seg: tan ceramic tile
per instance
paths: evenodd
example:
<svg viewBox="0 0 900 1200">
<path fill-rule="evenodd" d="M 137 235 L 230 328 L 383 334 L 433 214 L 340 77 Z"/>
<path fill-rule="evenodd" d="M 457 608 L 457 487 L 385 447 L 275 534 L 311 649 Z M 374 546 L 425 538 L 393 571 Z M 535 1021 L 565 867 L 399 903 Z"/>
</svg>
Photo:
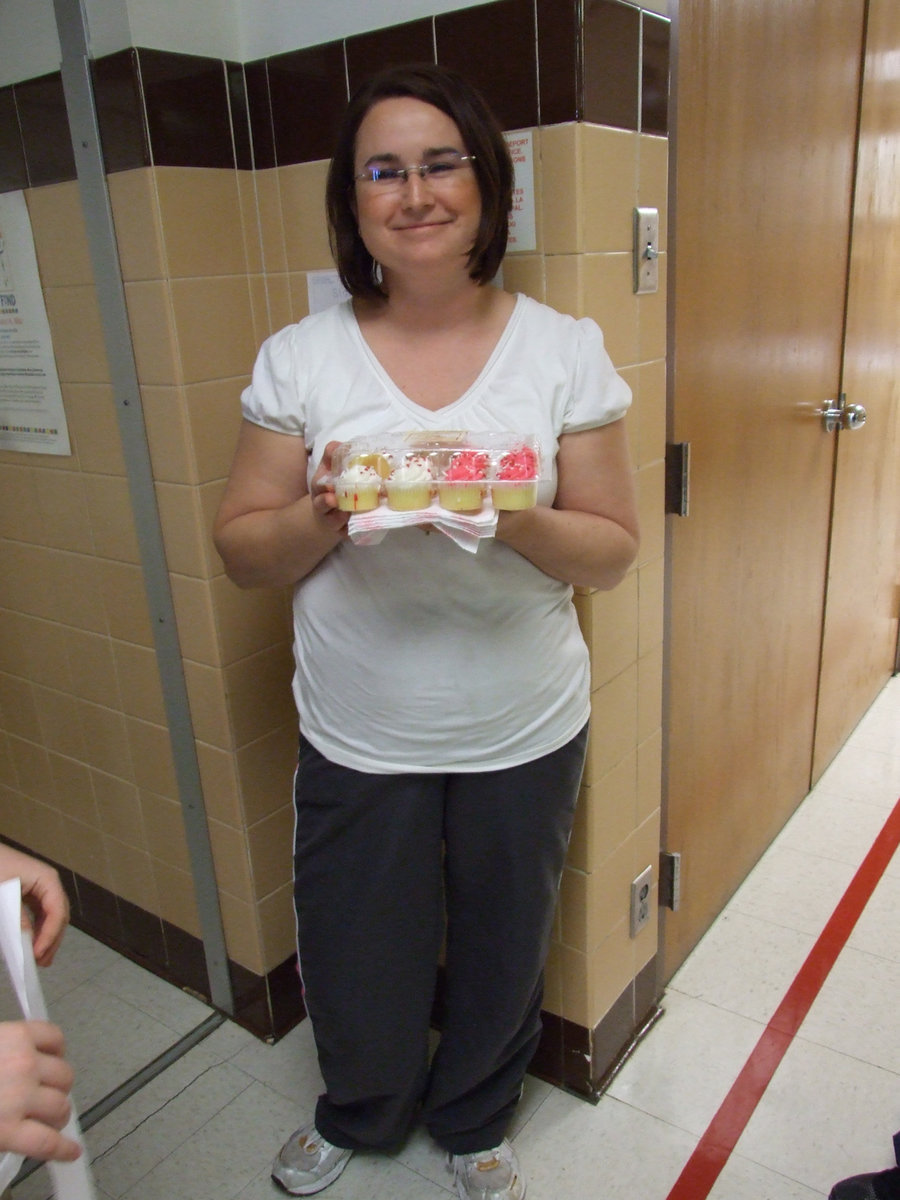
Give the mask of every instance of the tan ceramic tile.
<svg viewBox="0 0 900 1200">
<path fill-rule="evenodd" d="M 660 249 L 666 250 L 668 242 L 668 144 L 667 138 L 644 134 L 638 137 L 639 178 L 638 191 L 638 204 L 643 207 L 654 207 L 659 211 L 660 225 Z"/>
<path fill-rule="evenodd" d="M 583 257 L 579 255 L 561 255 L 545 258 L 546 302 L 558 311 L 578 318 L 584 314 L 583 274 Z"/>
<path fill-rule="evenodd" d="M 235 745 L 241 747 L 288 723 L 295 711 L 291 688 L 294 666 L 290 644 L 282 643 L 229 665 L 224 672 L 224 684 Z"/>
<path fill-rule="evenodd" d="M 77 285 L 88 285 L 94 282 L 83 215 L 78 181 L 66 182 L 28 189 L 25 194 L 30 218 L 41 281 L 44 288 Z"/>
<path fill-rule="evenodd" d="M 223 575 L 213 580 L 210 586 L 217 622 L 223 665 L 227 665 L 274 645 L 282 645 L 293 636 L 286 613 L 283 593 L 277 589 L 240 589 Z M 205 662 L 211 660 L 193 655 L 185 655 Z"/>
<path fill-rule="evenodd" d="M 292 852 L 294 817 L 292 809 L 284 808 L 247 829 L 247 840 L 252 868 L 255 896 L 259 898 L 288 882 L 292 877 Z"/>
<path fill-rule="evenodd" d="M 59 551 L 54 553 L 53 582 L 59 590 L 54 594 L 59 597 L 58 608 L 60 620 L 76 628 L 97 633 L 107 633 L 107 620 L 100 591 L 103 579 L 103 560 L 95 557 Z"/>
<path fill-rule="evenodd" d="M 95 383 L 108 384 L 110 380 L 96 294 L 93 285 L 44 288 L 44 296 L 58 374 L 62 383 Z"/>
<path fill-rule="evenodd" d="M 126 563 L 139 563 L 140 553 L 135 526 L 128 481 L 123 477 L 108 475 L 84 475 L 84 480 L 94 544 L 99 557 Z"/>
<path fill-rule="evenodd" d="M 634 749 L 636 744 L 637 714 L 637 667 L 634 665 L 592 693 L 592 707 L 591 728 L 585 772 L 585 781 L 588 786 L 597 786 L 601 778 Z"/>
<path fill-rule="evenodd" d="M 637 203 L 638 137 L 637 133 L 586 124 L 581 125 L 583 212 L 583 249 L 588 252 L 631 252 L 633 243 L 633 212 Z"/>
<path fill-rule="evenodd" d="M 0 543 L 0 580 L 2 584 L 2 601 L 5 608 L 53 620 L 58 616 L 56 600 L 58 593 L 48 591 L 56 581 L 53 576 L 54 553 L 41 547 L 12 542 Z"/>
<path fill-rule="evenodd" d="M 296 927 L 293 904 L 293 885 L 289 883 L 277 889 L 258 902 L 257 909 L 262 939 L 265 971 L 270 971 L 289 959 L 296 953 Z"/>
<path fill-rule="evenodd" d="M 544 978 L 544 992 L 542 1007 L 544 1011 L 558 1015 L 562 1015 L 563 1002 L 562 983 L 562 976 L 560 960 L 560 948 L 556 942 L 551 944 L 545 965 Z"/>
<path fill-rule="evenodd" d="M 288 271 L 301 271 L 334 268 L 329 246 L 325 216 L 325 185 L 329 163 L 323 160 L 283 167 L 278 170 L 284 226 Z"/>
<path fill-rule="evenodd" d="M 559 904 L 561 939 L 562 944 L 583 952 L 588 951 L 589 899 L 588 895 L 589 877 L 586 873 L 567 866 L 563 872 L 560 887 Z"/>
<path fill-rule="evenodd" d="M 143 790 L 139 790 L 138 797 L 147 848 L 152 858 L 170 862 L 178 870 L 189 872 L 191 868 L 181 804 L 176 800 Z"/>
<path fill-rule="evenodd" d="M 64 864 L 93 882 L 113 891 L 112 878 L 103 837 L 99 829 L 82 823 L 62 814 L 62 828 L 66 843 L 66 856 Z"/>
<path fill-rule="evenodd" d="M 627 918 L 618 924 L 603 943 L 588 959 L 588 986 L 591 996 L 592 1008 L 590 1026 L 598 1024 L 632 982 L 634 977 L 634 945 L 629 936 L 629 928 Z"/>
<path fill-rule="evenodd" d="M 100 566 L 101 592 L 109 632 L 113 637 L 140 645 L 152 646 L 154 642 L 141 567 L 134 565 L 104 560 Z"/>
<path fill-rule="evenodd" d="M 165 271 L 159 212 L 153 168 L 140 168 L 133 170 L 115 173 L 107 177 L 123 280 L 130 282 L 163 279 Z"/>
<path fill-rule="evenodd" d="M 65 636 L 66 652 L 71 670 L 71 687 L 64 688 L 82 698 L 116 710 L 122 705 L 110 640 L 104 635 L 69 628 Z"/>
<path fill-rule="evenodd" d="M 110 868 L 112 888 L 116 895 L 150 913 L 157 912 L 159 905 L 155 877 L 150 856 L 144 851 L 106 835 L 104 830 L 104 841 Z"/>
<path fill-rule="evenodd" d="M 134 770 L 128 744 L 125 719 L 122 714 L 84 700 L 78 700 L 79 720 L 85 744 L 88 764 L 128 782 L 134 782 Z"/>
<path fill-rule="evenodd" d="M 18 781 L 16 777 L 9 744 L 9 735 L 4 729 L 0 729 L 0 788 L 7 789 L 18 789 Z"/>
<path fill-rule="evenodd" d="M 636 831 L 633 838 L 633 876 L 635 877 L 648 865 L 652 867 L 654 872 L 654 889 L 658 884 L 658 862 L 660 850 L 660 813 L 658 809 L 644 819 Z"/>
<path fill-rule="evenodd" d="M 591 687 L 597 688 L 621 672 L 637 658 L 638 638 L 638 588 L 637 573 L 631 572 L 615 589 L 608 591 L 597 591 L 575 598 L 581 626 L 591 654 Z"/>
<path fill-rule="evenodd" d="M 171 575 L 172 594 L 181 649 L 183 658 L 213 666 L 221 666 L 216 629 L 216 617 L 213 610 L 213 597 L 210 585 L 205 581 L 181 575 Z"/>
<path fill-rule="evenodd" d="M 139 382 L 142 387 L 148 385 L 173 385 L 181 382 L 182 376 L 169 284 L 162 280 L 126 282 L 125 293 Z"/>
<path fill-rule="evenodd" d="M 638 442 L 639 438 L 639 430 L 638 425 L 640 406 L 640 368 L 637 364 L 629 367 L 619 368 L 617 372 L 632 391 L 632 402 L 625 419 L 625 426 L 628 449 L 630 460 L 633 466 L 637 463 L 639 452 Z"/>
<path fill-rule="evenodd" d="M 503 286 L 507 291 L 525 294 L 541 302 L 546 301 L 546 282 L 543 256 L 535 254 L 516 254 L 505 257 L 503 264 Z"/>
<path fill-rule="evenodd" d="M 246 269 L 250 274 L 260 272 L 264 269 L 263 264 L 261 236 L 257 197 L 257 176 L 261 173 L 254 171 L 237 171 L 236 178 L 243 245 L 246 262 Z"/>
<path fill-rule="evenodd" d="M 190 874 L 154 857 L 151 861 L 159 903 L 159 916 L 181 929 L 197 937 L 201 936 L 201 931 L 193 882 Z"/>
<path fill-rule="evenodd" d="M 279 273 L 288 270 L 280 176 L 281 170 L 273 169 L 253 172 L 256 196 L 256 215 L 262 247 L 262 269 L 267 273 Z"/>
<path fill-rule="evenodd" d="M 597 870 L 604 859 L 632 834 L 636 822 L 638 777 L 637 752 L 630 752 L 594 785 L 582 788 L 567 860 L 570 865 L 585 872 Z"/>
<path fill-rule="evenodd" d="M 237 899 L 226 893 L 220 893 L 220 906 L 225 935 L 228 957 L 242 966 L 258 975 L 262 975 L 265 969 L 260 937 L 259 924 L 255 906 Z"/>
<path fill-rule="evenodd" d="M 562 998 L 562 1017 L 586 1028 L 592 1028 L 596 1022 L 592 1019 L 594 1008 L 591 1002 L 587 955 L 570 947 L 562 945 L 558 949 Z"/>
<path fill-rule="evenodd" d="M 0 720 L 5 731 L 35 743 L 42 743 L 43 737 L 38 705 L 38 695 L 47 689 L 41 689 L 30 681 L 13 675 L 0 673 Z"/>
<path fill-rule="evenodd" d="M 637 389 L 639 398 L 636 408 L 637 441 L 638 445 L 634 460 L 639 467 L 665 457 L 666 431 L 666 363 L 661 359 L 641 364 L 637 369 L 639 379 Z"/>
<path fill-rule="evenodd" d="M 217 668 L 185 660 L 184 669 L 194 735 L 201 741 L 228 751 L 232 750 L 233 740 L 229 721 L 223 672 Z"/>
<path fill-rule="evenodd" d="M 638 470 L 635 476 L 641 537 L 638 559 L 639 567 L 646 562 L 659 560 L 664 555 L 665 541 L 665 469 L 664 462 L 657 462 Z"/>
<path fill-rule="evenodd" d="M 64 865 L 68 865 L 68 850 L 63 822 L 63 814 L 49 804 L 42 803 L 24 795 L 21 799 L 21 814 L 29 834 L 24 842 L 30 851 L 39 857 Z"/>
<path fill-rule="evenodd" d="M 74 696 L 35 684 L 34 697 L 42 733 L 41 741 L 50 751 L 86 762 L 89 751 L 85 743 L 79 719 L 79 700 Z"/>
<path fill-rule="evenodd" d="M 202 483 L 226 478 L 229 472 L 242 420 L 240 399 L 242 390 L 249 382 L 249 375 L 237 378 L 187 386 L 184 394 L 187 415 L 196 468 L 196 481 Z"/>
<path fill-rule="evenodd" d="M 127 741 L 133 765 L 134 780 L 140 789 L 173 799 L 178 798 L 178 792 L 170 738 L 166 727 L 127 716 L 124 720 L 127 732 Z"/>
<path fill-rule="evenodd" d="M 0 668 L 34 682 L 69 691 L 73 691 L 72 678 L 66 651 L 67 628 L 55 622 L 43 620 L 12 611 L 5 611 L 3 615 L 3 636 L 0 640 Z"/>
<path fill-rule="evenodd" d="M 639 306 L 639 340 L 638 357 L 641 362 L 662 359 L 666 356 L 667 340 L 667 299 L 666 295 L 668 266 L 667 255 L 663 252 L 658 260 L 659 272 L 659 287 L 657 292 L 636 296 Z"/>
<path fill-rule="evenodd" d="M 257 349 L 253 334 L 249 286 L 245 276 L 231 276 L 172 280 L 171 288 L 172 301 L 184 382 L 189 383 L 246 375 L 252 366 Z"/>
<path fill-rule="evenodd" d="M 661 558 L 644 563 L 638 570 L 639 606 L 639 633 L 638 637 L 639 653 L 643 655 L 662 644 L 664 632 L 664 560 Z"/>
<path fill-rule="evenodd" d="M 135 785 L 92 768 L 90 772 L 92 790 L 95 798 L 99 820 L 99 826 L 103 832 L 135 848 L 146 848 L 138 791 Z"/>
<path fill-rule="evenodd" d="M 142 404 L 154 479 L 158 481 L 190 484 L 197 483 L 184 392 L 176 387 L 147 386 L 141 388 Z"/>
<path fill-rule="evenodd" d="M 637 753 L 638 766 L 637 799 L 637 820 L 642 821 L 660 808 L 662 787 L 662 730 L 660 729 L 639 745 Z"/>
<path fill-rule="evenodd" d="M 209 833 L 215 868 L 216 881 L 220 891 L 227 891 L 231 896 L 249 903 L 253 902 L 253 887 L 247 845 L 243 831 L 214 820 L 209 820 Z"/>
<path fill-rule="evenodd" d="M 15 789 L 6 784 L 0 782 L 0 808 L 4 815 L 4 837 L 23 846 L 29 846 L 33 844 L 31 840 L 27 809 L 28 801 Z"/>
<path fill-rule="evenodd" d="M 153 649 L 135 645 L 129 642 L 113 641 L 112 646 L 123 712 L 147 721 L 162 725 L 166 723 L 166 717 L 157 656 Z"/>
<path fill-rule="evenodd" d="M 69 427 L 70 438 L 76 450 L 80 467 L 83 471 L 122 475 L 126 474 L 112 388 L 107 384 L 67 384 L 62 387 L 63 400 Z"/>
<path fill-rule="evenodd" d="M 254 274 L 247 277 L 252 318 L 253 340 L 255 345 L 260 346 L 273 330 L 271 320 L 268 285 L 269 277 L 258 274 Z"/>
<path fill-rule="evenodd" d="M 663 647 L 659 645 L 638 661 L 638 741 L 643 742 L 661 727 L 662 717 Z"/>
<path fill-rule="evenodd" d="M 266 277 L 266 308 L 268 327 L 264 337 L 270 332 L 275 332 L 300 319 L 294 317 L 293 312 L 294 305 L 291 289 L 291 281 L 294 276 L 283 273 Z"/>
<path fill-rule="evenodd" d="M 603 331 L 606 348 L 616 367 L 625 367 L 638 361 L 638 301 L 647 298 L 634 296 L 632 285 L 632 267 L 630 254 L 593 254 L 584 256 L 584 314 L 594 319 Z"/>
<path fill-rule="evenodd" d="M 171 279 L 204 276 L 245 275 L 247 267 L 236 170 L 193 167 L 160 166 L 155 169 L 155 176 L 168 272 Z"/>
<path fill-rule="evenodd" d="M 62 813 L 94 828 L 102 828 L 91 781 L 91 772 L 87 766 L 75 759 L 49 751 L 49 757 L 51 772 L 54 780 L 57 806 Z"/>
<path fill-rule="evenodd" d="M 3 499 L 0 505 L 0 537 L 41 544 L 45 542 L 43 519 L 37 491 L 38 473 L 29 467 L 3 463 L 0 467 L 0 495 Z"/>
<path fill-rule="evenodd" d="M 288 275 L 291 310 L 288 323 L 297 323 L 310 313 L 309 303 L 308 275 L 304 273 L 292 273 Z"/>
<path fill-rule="evenodd" d="M 567 123 L 541 129 L 540 145 L 541 192 L 536 201 L 541 212 L 542 248 L 546 255 L 574 254 L 583 250 L 582 230 L 584 194 L 581 177 L 580 147 L 581 143 L 581 124 Z"/>
<path fill-rule="evenodd" d="M 284 807 L 291 807 L 293 802 L 293 779 L 296 767 L 299 735 L 297 719 L 295 715 L 290 722 L 281 728 L 238 750 L 235 759 L 240 783 L 247 823 L 252 825 Z"/>
<path fill-rule="evenodd" d="M 206 573 L 205 532 L 202 528 L 202 517 L 197 488 L 190 485 L 165 483 L 157 483 L 156 492 L 167 563 L 170 570 L 179 574 L 203 578 Z"/>
<path fill-rule="evenodd" d="M 206 811 L 209 816 L 236 827 L 243 827 L 243 817 L 234 755 L 229 752 L 197 740 L 196 747 L 201 783 Z"/>
</svg>

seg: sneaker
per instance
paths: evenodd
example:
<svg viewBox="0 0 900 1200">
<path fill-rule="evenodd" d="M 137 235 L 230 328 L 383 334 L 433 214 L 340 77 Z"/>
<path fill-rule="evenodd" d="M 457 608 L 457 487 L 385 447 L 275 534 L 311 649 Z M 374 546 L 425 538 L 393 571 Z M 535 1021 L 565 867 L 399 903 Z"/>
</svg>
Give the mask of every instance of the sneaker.
<svg viewBox="0 0 900 1200">
<path fill-rule="evenodd" d="M 344 1169 L 352 1154 L 352 1150 L 334 1146 L 318 1133 L 313 1121 L 292 1134 L 281 1150 L 272 1168 L 272 1176 L 289 1194 L 302 1196 L 311 1195 L 324 1189 L 337 1179 Z"/>
<path fill-rule="evenodd" d="M 461 1200 L 524 1200 L 526 1183 L 514 1151 L 508 1141 L 504 1140 L 500 1145 L 492 1150 L 467 1154 L 449 1155 L 448 1166 L 453 1172 L 458 1196 Z"/>
<path fill-rule="evenodd" d="M 834 1186 L 830 1194 L 829 1200 L 900 1200 L 900 1166 L 880 1172 L 858 1175 L 844 1180 Z"/>
</svg>

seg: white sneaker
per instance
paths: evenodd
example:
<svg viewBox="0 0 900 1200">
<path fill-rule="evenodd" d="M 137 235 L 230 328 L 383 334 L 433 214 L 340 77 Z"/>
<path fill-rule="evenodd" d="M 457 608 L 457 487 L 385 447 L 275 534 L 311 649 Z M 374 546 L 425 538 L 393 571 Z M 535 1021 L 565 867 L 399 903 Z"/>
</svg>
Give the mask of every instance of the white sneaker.
<svg viewBox="0 0 900 1200">
<path fill-rule="evenodd" d="M 499 1146 L 491 1150 L 467 1154 L 449 1156 L 448 1166 L 453 1172 L 459 1200 L 523 1200 L 526 1190 L 526 1182 L 520 1168 L 515 1152 L 508 1141 L 504 1140 Z"/>
<path fill-rule="evenodd" d="M 302 1196 L 311 1195 L 323 1190 L 338 1178 L 346 1166 L 352 1154 L 352 1150 L 334 1146 L 319 1134 L 313 1121 L 294 1132 L 282 1148 L 272 1168 L 272 1176 L 289 1194 Z"/>
</svg>

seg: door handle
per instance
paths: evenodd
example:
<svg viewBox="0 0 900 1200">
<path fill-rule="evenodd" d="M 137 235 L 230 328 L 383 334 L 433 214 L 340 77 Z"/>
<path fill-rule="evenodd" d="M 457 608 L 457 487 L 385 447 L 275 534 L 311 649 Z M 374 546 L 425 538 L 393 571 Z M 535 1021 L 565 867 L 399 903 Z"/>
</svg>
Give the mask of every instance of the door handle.
<svg viewBox="0 0 900 1200">
<path fill-rule="evenodd" d="M 863 404 L 846 404 L 846 395 L 842 393 L 837 405 L 833 404 L 821 411 L 825 430 L 830 433 L 837 429 L 852 431 L 860 428 L 865 424 L 867 417 L 867 412 Z"/>
</svg>

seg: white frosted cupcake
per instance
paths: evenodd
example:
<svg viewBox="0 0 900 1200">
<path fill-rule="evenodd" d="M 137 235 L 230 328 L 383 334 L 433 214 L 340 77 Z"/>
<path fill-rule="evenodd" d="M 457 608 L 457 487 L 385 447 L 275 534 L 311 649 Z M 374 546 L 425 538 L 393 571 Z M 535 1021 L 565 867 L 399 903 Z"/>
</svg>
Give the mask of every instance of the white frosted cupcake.
<svg viewBox="0 0 900 1200">
<path fill-rule="evenodd" d="M 378 471 L 372 466 L 356 461 L 347 466 L 336 480 L 334 485 L 339 509 L 343 511 L 358 512 L 370 511 L 378 507 L 382 479 Z"/>
<path fill-rule="evenodd" d="M 393 470 L 386 481 L 387 504 L 390 508 L 397 511 L 411 511 L 428 507 L 431 502 L 433 475 L 430 462 L 426 456 L 410 456 L 404 464 Z"/>
</svg>

